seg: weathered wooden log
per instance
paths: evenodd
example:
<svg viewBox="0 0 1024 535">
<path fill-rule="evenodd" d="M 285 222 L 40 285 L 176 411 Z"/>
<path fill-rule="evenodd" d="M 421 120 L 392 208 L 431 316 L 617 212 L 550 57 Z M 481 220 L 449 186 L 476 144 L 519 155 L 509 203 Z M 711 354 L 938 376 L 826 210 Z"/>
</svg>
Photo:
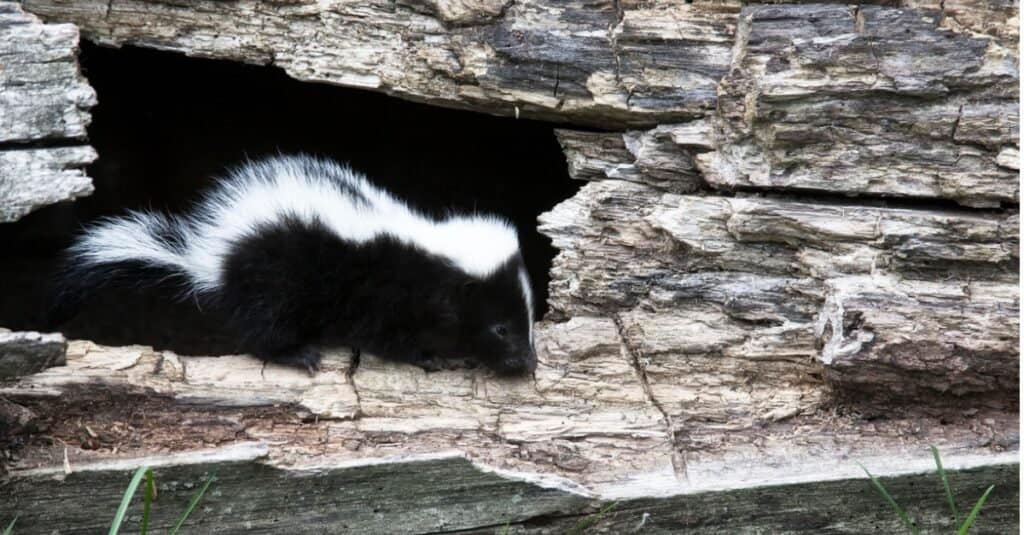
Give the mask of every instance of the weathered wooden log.
<svg viewBox="0 0 1024 535">
<path fill-rule="evenodd" d="M 66 492 L 115 499 L 125 479 L 125 457 L 166 465 L 171 478 L 196 482 L 204 470 L 237 471 L 224 489 L 246 496 L 253 529 L 273 530 L 274 520 L 301 519 L 292 530 L 445 531 L 499 529 L 508 521 L 511 532 L 565 532 L 600 500 L 632 499 L 606 518 L 608 531 L 859 531 L 896 523 L 863 480 L 828 482 L 860 476 L 855 459 L 886 475 L 928 468 L 928 445 L 952 452 L 949 463 L 968 468 L 973 497 L 988 479 L 1015 490 L 1017 427 L 1019 269 L 1017 5 L 979 0 L 914 0 L 892 5 L 743 5 L 733 2 L 404 1 L 400 2 L 186 2 L 25 0 L 25 7 L 49 20 L 75 23 L 96 43 L 145 46 L 283 67 L 293 78 L 366 88 L 437 105 L 558 121 L 571 177 L 592 181 L 541 219 L 541 229 L 560 251 L 552 269 L 550 314 L 538 331 L 539 369 L 529 380 L 503 381 L 477 369 L 428 373 L 365 356 L 356 364 L 345 354 L 332 355 L 316 379 L 243 356 L 200 357 L 72 341 L 66 364 L 0 387 L 0 395 L 21 407 L 24 447 L 11 454 L 12 480 L 27 518 L 38 519 L 39 481 L 71 465 Z M 1017 510 L 992 501 L 991 532 L 1015 531 L 1020 518 Z M 445 457 L 408 467 L 395 459 L 455 449 L 475 465 Z M 250 456 L 194 465 L 190 454 L 206 447 Z M 232 505 L 216 497 L 210 519 L 235 529 Z M 940 492 L 920 514 L 946 527 Z M 927 480 L 907 475 L 891 481 L 905 496 Z M 171 486 L 164 493 L 177 503 L 187 495 Z M 414 496 L 412 512 L 394 496 Z M 517 484 L 479 469 L 528 480 Z M 382 502 L 377 513 L 358 504 Z"/>
<path fill-rule="evenodd" d="M 1019 308 L 1017 284 L 964 281 L 960 287 L 943 283 L 901 280 L 876 276 L 858 276 L 829 280 L 827 297 L 816 329 L 823 344 L 821 357 L 831 378 L 842 383 L 854 383 L 870 390 L 883 390 L 907 398 L 919 397 L 918 389 L 925 388 L 961 394 L 990 391 L 1016 392 L 1019 375 Z"/>
<path fill-rule="evenodd" d="M 719 150 L 699 158 L 708 183 L 725 188 L 787 189 L 854 194 L 945 198 L 976 206 L 998 206 L 998 202 L 1016 202 L 1019 195 L 1017 173 L 998 164 L 996 158 L 1001 146 L 1018 144 L 1018 74 L 1016 52 L 988 39 L 939 27 L 942 13 L 876 6 L 816 5 L 773 5 L 747 8 L 740 18 L 734 62 L 720 89 Z"/>
<path fill-rule="evenodd" d="M 896 532 L 904 528 L 864 478 L 810 482 L 643 499 L 604 502 L 531 479 L 511 478 L 471 463 L 455 454 L 403 459 L 374 459 L 340 466 L 280 467 L 266 462 L 266 447 L 249 443 L 218 451 L 146 458 L 155 468 L 157 493 L 149 528 L 169 530 L 198 488 L 214 473 L 217 478 L 185 526 L 190 530 L 211 533 L 245 532 L 250 533 L 468 533 L 555 534 L 583 532 L 640 533 L 676 533 L 690 531 L 718 534 L 765 530 L 775 533 L 860 533 L 876 530 Z M 8 482 L 13 500 L 0 502 L 0 522 L 18 513 L 17 534 L 50 533 L 54 526 L 61 525 L 61 533 L 93 533 L 107 529 L 136 462 L 128 460 L 76 466 L 70 475 L 55 469 L 21 473 Z M 987 485 L 997 485 L 974 527 L 974 533 L 1004 533 L 1016 531 L 1019 475 L 1017 464 L 1000 464 L 977 468 L 955 463 L 949 464 L 955 499 L 963 508 L 979 496 Z M 925 530 L 938 532 L 953 529 L 951 516 L 935 474 L 912 473 L 916 467 L 905 467 L 902 475 L 882 478 L 885 485 Z M 137 526 L 143 512 L 138 499 L 128 511 L 126 528 Z M 59 519 L 51 510 L 60 507 Z M 874 472 L 885 470 L 868 464 Z"/>
<path fill-rule="evenodd" d="M 559 324 L 547 324 L 539 333 L 540 366 L 532 381 L 507 381 L 476 370 L 452 370 L 433 373 L 364 356 L 355 368 L 345 354 L 332 355 L 322 373 L 313 379 L 300 371 L 265 364 L 248 357 L 185 357 L 141 347 L 108 348 L 85 342 L 72 342 L 66 366 L 51 368 L 0 389 L 0 395 L 31 410 L 48 432 L 17 453 L 13 472 L 61 464 L 65 454 L 72 465 L 114 457 L 226 445 L 255 440 L 269 445 L 268 456 L 274 463 L 327 465 L 357 459 L 458 450 L 480 464 L 520 473 L 542 474 L 585 493 L 616 498 L 779 483 L 798 476 L 810 480 L 857 474 L 848 458 L 926 458 L 929 443 L 962 454 L 982 455 L 1015 448 L 1014 414 L 981 405 L 954 411 L 922 407 L 890 408 L 884 421 L 863 418 L 862 407 L 823 403 L 828 394 L 812 359 L 780 356 L 780 352 L 680 355 L 677 345 L 662 353 L 657 345 L 672 328 L 687 330 L 685 324 L 660 326 L 659 317 L 640 318 L 624 317 L 621 326 L 604 318 L 578 318 Z M 906 434 L 909 427 L 929 430 L 923 434 Z M 647 336 L 636 341 L 637 329 L 648 329 Z"/>
<path fill-rule="evenodd" d="M 78 28 L 70 24 L 43 24 L 34 16 L 24 13 L 18 3 L 0 2 L 0 223 L 13 221 L 42 206 L 87 195 L 92 192 L 92 182 L 81 169 L 96 158 L 95 152 L 83 142 L 90 119 L 89 110 L 96 102 L 95 93 L 80 73 L 77 62 Z M 67 146 L 46 148 L 53 145 Z"/>
<path fill-rule="evenodd" d="M 188 54 L 280 66 L 297 79 L 373 89 L 409 99 L 500 114 L 566 120 L 595 125 L 628 124 L 646 125 L 705 114 L 716 107 L 716 83 L 728 68 L 738 2 L 669 3 L 626 10 L 618 2 L 533 1 L 529 2 L 440 0 L 427 2 L 283 3 L 197 1 L 185 3 L 92 0 L 72 3 L 32 0 L 24 5 L 43 17 L 77 23 L 91 39 L 108 44 L 133 44 L 181 51 Z"/>
<path fill-rule="evenodd" d="M 757 197 L 732 198 L 678 195 L 622 181 L 606 181 L 586 185 L 578 195 L 541 217 L 541 228 L 561 251 L 555 261 L 551 303 L 555 312 L 567 316 L 613 310 L 632 305 L 653 288 L 672 283 L 669 273 L 736 272 L 759 276 L 783 276 L 821 280 L 836 276 L 885 272 L 922 280 L 946 280 L 952 277 L 1016 281 L 1018 215 L 1015 211 L 989 214 L 958 211 L 897 209 L 865 205 L 799 202 Z"/>
<path fill-rule="evenodd" d="M 897 392 L 930 383 L 933 390 L 958 392 L 1014 392 L 1018 369 L 1016 266 L 1018 262 L 1017 213 L 989 215 L 962 211 L 916 210 L 842 204 L 816 204 L 761 198 L 730 198 L 678 195 L 619 180 L 588 184 L 578 195 L 542 217 L 542 229 L 561 250 L 553 269 L 551 305 L 557 317 L 619 313 L 637 334 L 631 337 L 642 354 L 668 354 L 675 393 L 695 364 L 676 355 L 700 355 L 722 370 L 728 370 L 721 357 L 758 356 L 792 362 L 789 381 L 770 373 L 766 364 L 754 361 L 720 382 L 725 391 L 747 382 L 745 375 L 760 371 L 766 385 L 795 384 L 820 374 L 811 363 L 823 343 L 822 363 L 842 368 L 863 387 Z M 860 351 L 883 351 L 871 359 L 878 365 L 891 359 L 883 347 L 931 348 L 927 372 L 913 380 L 897 372 L 883 380 L 881 367 L 864 365 Z M 837 321 L 865 320 L 880 308 L 879 324 L 844 334 Z M 853 281 L 864 302 L 838 289 Z M 887 336 L 877 330 L 890 330 L 896 345 L 872 344 Z M 815 401 L 797 388 L 789 394 L 813 406 Z M 800 410 L 797 406 L 774 406 L 756 412 Z M 840 347 L 858 357 L 836 358 Z M 774 392 L 765 395 L 777 401 L 786 398 Z M 854 346 L 851 342 L 859 335 L 868 337 Z M 849 308 L 836 301 L 852 298 Z M 718 408 L 727 413 L 737 410 L 726 405 Z"/>
<path fill-rule="evenodd" d="M 1017 145 L 1016 49 L 1003 24 L 978 28 L 975 9 L 1009 18 L 1016 8 L 940 4 L 931 9 L 797 5 L 751 6 L 738 18 L 739 4 L 706 2 L 580 5 L 570 2 L 465 3 L 459 2 L 312 5 L 199 2 L 169 5 L 130 1 L 65 3 L 33 0 L 25 4 L 37 14 L 79 24 L 90 37 L 103 43 L 152 45 L 198 55 L 277 64 L 297 78 L 373 89 L 441 105 L 607 126 L 653 124 L 711 114 L 722 99 L 714 150 L 699 159 L 706 182 L 722 188 L 792 189 L 840 193 L 949 198 L 965 204 L 989 206 L 1018 199 L 1015 174 L 999 162 L 998 154 Z M 958 31 L 966 26 L 1001 39 Z"/>
</svg>

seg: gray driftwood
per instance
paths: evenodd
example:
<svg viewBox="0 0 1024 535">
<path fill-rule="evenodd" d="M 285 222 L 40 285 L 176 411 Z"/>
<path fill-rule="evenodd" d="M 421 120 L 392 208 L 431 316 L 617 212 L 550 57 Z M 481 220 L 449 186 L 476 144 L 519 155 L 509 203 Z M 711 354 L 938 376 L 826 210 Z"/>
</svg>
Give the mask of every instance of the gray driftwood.
<svg viewBox="0 0 1024 535">
<path fill-rule="evenodd" d="M 18 513 L 37 520 L 45 509 L 43 480 L 70 469 L 62 489 L 94 511 L 118 493 L 131 463 L 165 464 L 168 503 L 187 499 L 175 482 L 197 483 L 201 473 L 216 469 L 225 489 L 204 512 L 219 526 L 270 530 L 280 520 L 294 530 L 350 529 L 427 531 L 494 530 L 564 532 L 608 500 L 627 500 L 601 521 L 608 531 L 856 532 L 897 527 L 856 466 L 858 460 L 891 479 L 897 495 L 929 526 L 945 522 L 938 484 L 928 485 L 929 445 L 939 446 L 973 498 L 988 481 L 1000 488 L 979 530 L 1015 533 L 1019 432 L 1018 4 L 983 0 L 911 0 L 864 5 L 542 0 L 353 2 L 25 0 L 25 8 L 53 23 L 75 22 L 87 38 L 109 45 L 129 44 L 281 67 L 296 79 L 371 89 L 429 104 L 556 121 L 570 176 L 590 182 L 539 220 L 559 251 L 552 270 L 550 314 L 538 328 L 539 370 L 530 380 L 502 381 L 476 369 L 429 373 L 364 357 L 356 367 L 347 354 L 332 355 L 316 379 L 240 356 L 194 357 L 72 340 L 66 363 L 3 386 L 11 421 L 46 432 L 10 462 Z M 433 459 L 410 468 L 395 459 L 454 451 L 471 461 Z M 229 491 L 252 498 L 232 503 Z"/>
</svg>

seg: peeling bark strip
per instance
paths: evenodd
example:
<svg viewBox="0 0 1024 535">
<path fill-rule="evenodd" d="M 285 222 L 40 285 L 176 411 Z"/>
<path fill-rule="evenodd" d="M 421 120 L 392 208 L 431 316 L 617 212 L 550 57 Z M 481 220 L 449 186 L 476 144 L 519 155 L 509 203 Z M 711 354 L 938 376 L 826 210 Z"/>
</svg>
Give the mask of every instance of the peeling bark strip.
<svg viewBox="0 0 1024 535">
<path fill-rule="evenodd" d="M 719 150 L 698 158 L 707 181 L 714 187 L 809 191 L 952 199 L 969 206 L 998 206 L 1000 202 L 1016 202 L 1020 196 L 1017 172 L 999 165 L 997 158 L 1002 146 L 1018 146 L 1018 72 L 1016 51 L 995 41 L 941 28 L 942 13 L 875 6 L 819 5 L 770 5 L 745 8 L 739 22 L 737 47 L 730 74 L 723 79 L 720 92 Z"/>
<path fill-rule="evenodd" d="M 300 533 L 450 533 L 485 532 L 547 535 L 577 532 L 581 526 L 610 533 L 678 533 L 692 530 L 712 534 L 729 534 L 750 530 L 778 533 L 831 533 L 898 532 L 902 527 L 899 520 L 872 491 L 866 478 L 792 484 L 763 488 L 623 501 L 610 505 L 559 490 L 481 470 L 458 456 L 301 470 L 269 466 L 258 459 L 259 448 L 242 448 L 169 460 L 154 470 L 159 495 L 152 510 L 150 527 L 160 532 L 172 526 L 196 489 L 214 472 L 218 478 L 184 527 L 195 532 Z M 0 501 L 0 519 L 18 515 L 19 534 L 49 533 L 55 524 L 49 504 L 61 503 L 61 520 L 69 526 L 60 533 L 95 533 L 106 529 L 131 474 L 131 462 L 90 466 L 55 481 L 52 472 L 17 474 L 5 487 L 14 499 Z M 996 486 L 974 528 L 981 533 L 1014 533 L 1018 528 L 1019 474 L 1017 465 L 1005 464 L 965 470 L 949 470 L 957 503 L 971 504 L 990 483 Z M 952 520 L 934 474 L 914 474 L 883 478 L 884 484 L 927 530 L 939 532 L 952 530 Z M 133 526 L 142 515 L 140 499 L 129 510 L 126 525 Z"/>
<path fill-rule="evenodd" d="M 71 24 L 43 24 L 34 16 L 24 13 L 18 3 L 0 2 L 0 223 L 14 221 L 42 206 L 87 195 L 92 192 L 92 182 L 81 169 L 97 157 L 90 147 L 75 141 L 85 137 L 85 128 L 91 119 L 88 111 L 96 102 L 95 94 L 79 71 L 77 62 L 78 30 Z M 54 145 L 68 145 L 63 147 L 45 148 Z"/>
</svg>

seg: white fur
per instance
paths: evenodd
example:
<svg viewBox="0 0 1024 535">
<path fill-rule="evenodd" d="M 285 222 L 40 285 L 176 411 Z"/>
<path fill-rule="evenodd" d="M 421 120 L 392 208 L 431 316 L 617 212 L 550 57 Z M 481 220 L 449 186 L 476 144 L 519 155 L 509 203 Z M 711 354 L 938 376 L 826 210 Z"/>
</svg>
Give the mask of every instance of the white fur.
<svg viewBox="0 0 1024 535">
<path fill-rule="evenodd" d="M 408 205 L 369 183 L 364 177 L 348 168 L 327 161 L 322 164 L 369 200 L 364 203 L 342 190 L 336 180 L 323 176 L 307 176 L 303 166 L 313 160 L 303 156 L 273 158 L 239 168 L 198 206 L 197 212 L 188 218 L 174 219 L 150 212 L 135 212 L 124 218 L 111 219 L 92 229 L 73 249 L 83 261 L 95 263 L 140 260 L 179 268 L 191 278 L 194 291 L 214 290 L 220 286 L 223 266 L 232 245 L 253 232 L 259 225 L 277 221 L 288 214 L 310 222 L 315 218 L 344 240 L 360 243 L 388 234 L 432 254 L 446 258 L 468 275 L 485 278 L 520 250 L 516 230 L 507 221 L 491 216 L 452 216 L 442 221 L 432 220 L 412 210 Z M 183 251 L 177 251 L 154 235 L 156 228 L 176 234 L 187 245 Z M 531 303 L 528 285 L 523 288 L 527 303 Z"/>
<path fill-rule="evenodd" d="M 518 274 L 518 278 L 524 300 L 528 314 L 529 339 L 531 346 L 534 344 L 534 331 L 533 333 L 534 319 L 533 302 L 532 289 L 527 271 L 521 268 Z"/>
</svg>

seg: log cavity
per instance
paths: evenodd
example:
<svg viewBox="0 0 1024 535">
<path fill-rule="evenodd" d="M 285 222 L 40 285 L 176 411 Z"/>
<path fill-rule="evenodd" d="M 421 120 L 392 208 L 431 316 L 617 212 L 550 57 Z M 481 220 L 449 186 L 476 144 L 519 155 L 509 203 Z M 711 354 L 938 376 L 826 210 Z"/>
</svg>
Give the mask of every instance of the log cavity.
<svg viewBox="0 0 1024 535">
<path fill-rule="evenodd" d="M 423 210 L 493 211 L 511 218 L 518 227 L 541 313 L 545 313 L 549 273 L 555 249 L 537 230 L 536 216 L 575 194 L 581 183 L 568 178 L 564 157 L 549 124 L 420 105 L 370 92 L 296 81 L 277 68 L 185 57 L 177 54 L 133 48 L 113 49 L 82 43 L 81 66 L 99 98 L 87 136 L 101 157 L 87 170 L 97 186 L 94 194 L 73 204 L 56 205 L 33 213 L 15 224 L 0 225 L 0 241 L 5 247 L 0 273 L 6 283 L 0 302 L 0 325 L 18 330 L 42 330 L 42 314 L 51 266 L 79 227 L 103 216 L 121 214 L 127 209 L 152 207 L 173 212 L 187 208 L 216 177 L 245 158 L 301 151 L 344 161 Z M 143 344 L 190 354 L 231 353 L 232 346 L 213 322 L 188 303 L 177 303 L 169 296 L 140 296 L 125 292 L 107 292 L 64 329 L 66 335 L 114 345 Z"/>
</svg>

